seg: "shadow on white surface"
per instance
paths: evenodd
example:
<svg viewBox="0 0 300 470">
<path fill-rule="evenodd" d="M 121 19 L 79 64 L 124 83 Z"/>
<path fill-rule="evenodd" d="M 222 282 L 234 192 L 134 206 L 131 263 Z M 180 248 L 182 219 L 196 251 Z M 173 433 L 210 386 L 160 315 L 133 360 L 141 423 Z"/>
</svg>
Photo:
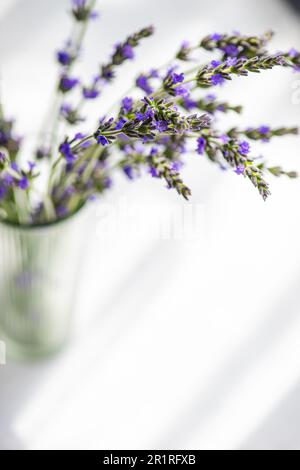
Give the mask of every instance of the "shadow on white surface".
<svg viewBox="0 0 300 470">
<path fill-rule="evenodd" d="M 258 326 L 255 332 L 250 335 L 248 341 L 240 348 L 219 368 L 218 372 L 206 386 L 196 396 L 189 406 L 182 411 L 177 419 L 158 440 L 158 448 L 183 448 L 184 442 L 189 441 L 189 437 L 197 434 L 200 429 L 206 426 L 207 422 L 225 406 L 227 400 L 234 391 L 237 384 L 259 363 L 270 350 L 275 349 L 284 334 L 292 330 L 299 317 L 299 301 L 298 297 L 300 277 L 280 296 L 277 302 L 273 302 L 270 311 L 266 316 L 264 322 Z M 266 441 L 269 447 L 277 448 L 278 441 L 283 440 L 282 431 L 283 426 L 277 426 L 273 434 L 269 432 L 265 435 L 266 440 L 262 438 L 265 433 L 265 425 L 245 446 L 263 447 Z M 288 411 L 287 415 L 283 416 L 284 421 L 288 420 L 288 414 L 292 415 L 293 409 L 298 417 L 300 413 L 299 395 L 294 391 L 282 407 Z M 294 418 L 293 425 L 290 430 L 293 436 L 300 436 L 300 419 Z M 275 411 L 274 416 L 267 421 L 266 426 L 273 427 L 273 421 L 281 418 L 280 412 Z M 291 438 L 290 444 L 292 447 L 295 440 Z M 284 439 L 286 446 L 290 438 Z M 300 438 L 297 438 L 300 445 Z M 198 446 L 201 447 L 201 441 Z"/>
<path fill-rule="evenodd" d="M 287 395 L 260 426 L 242 445 L 240 450 L 300 450 L 300 403 L 299 399 L 300 393 L 300 383 L 298 383 L 296 387 Z"/>
<path fill-rule="evenodd" d="M 7 450 L 17 450 L 26 449 L 27 443 L 21 439 L 15 428 L 19 415 L 30 400 L 37 386 L 44 380 L 45 376 L 48 372 L 47 366 L 51 362 L 43 362 L 37 365 L 17 364 L 13 363 L 8 360 L 8 364 L 0 368 L 0 414 L 1 418 L 0 425 L 0 449 Z"/>
</svg>

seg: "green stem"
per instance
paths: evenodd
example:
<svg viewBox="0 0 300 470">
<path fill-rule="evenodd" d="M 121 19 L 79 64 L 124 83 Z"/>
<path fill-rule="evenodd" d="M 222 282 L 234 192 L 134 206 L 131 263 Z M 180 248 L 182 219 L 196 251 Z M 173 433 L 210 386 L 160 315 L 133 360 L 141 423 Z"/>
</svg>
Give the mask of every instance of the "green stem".
<svg viewBox="0 0 300 470">
<path fill-rule="evenodd" d="M 52 107 L 54 116 L 52 128 L 50 134 L 52 141 L 50 146 L 51 148 L 51 154 L 52 154 L 57 144 L 58 137 L 59 133 L 60 121 L 60 110 L 63 100 L 64 94 L 58 89 L 59 81 L 58 81 L 55 88 L 55 93 L 56 97 L 55 99 L 55 103 Z M 80 49 L 88 28 L 90 18 L 86 18 L 88 19 L 79 23 L 76 21 L 75 25 L 71 34 L 72 42 L 74 42 L 77 56 L 80 50 Z M 89 6 L 90 10 L 92 11 L 96 4 L 97 0 L 91 0 Z M 44 134 L 44 124 L 39 134 L 39 141 Z M 68 73 L 72 70 L 74 63 L 73 61 L 68 68 Z M 79 31 L 78 36 L 77 35 L 77 30 Z"/>
</svg>

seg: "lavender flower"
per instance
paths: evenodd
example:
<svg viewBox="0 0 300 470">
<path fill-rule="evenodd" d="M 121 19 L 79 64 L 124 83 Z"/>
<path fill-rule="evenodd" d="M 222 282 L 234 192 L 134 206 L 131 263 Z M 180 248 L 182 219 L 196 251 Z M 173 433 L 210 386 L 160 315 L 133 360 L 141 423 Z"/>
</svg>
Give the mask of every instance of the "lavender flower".
<svg viewBox="0 0 300 470">
<path fill-rule="evenodd" d="M 56 210 L 57 215 L 59 218 L 63 218 L 67 217 L 69 213 L 67 207 L 62 205 L 61 205 L 57 207 Z"/>
<path fill-rule="evenodd" d="M 3 169 L 5 164 L 6 164 L 7 160 L 7 156 L 2 152 L 0 150 L 0 169 Z"/>
<path fill-rule="evenodd" d="M 229 44 L 224 47 L 224 51 L 226 55 L 231 57 L 235 57 L 239 55 L 239 49 L 236 45 L 232 44 Z"/>
<path fill-rule="evenodd" d="M 108 140 L 105 136 L 101 135 L 99 135 L 98 134 L 97 139 L 98 144 L 101 144 L 103 146 L 109 145 L 109 141 Z"/>
<path fill-rule="evenodd" d="M 206 139 L 202 137 L 199 137 L 197 140 L 197 153 L 201 155 L 203 155 L 205 151 L 207 143 Z"/>
<path fill-rule="evenodd" d="M 276 66 L 285 66 L 281 61 L 285 58 L 281 55 L 276 55 L 274 56 L 268 56 L 256 57 L 249 59 L 239 59 L 235 65 L 229 66 L 227 64 L 227 60 L 216 66 L 204 66 L 200 68 L 196 77 L 196 80 L 199 87 L 208 87 L 223 84 L 225 80 L 231 80 L 233 75 L 240 76 L 246 76 L 250 73 L 258 73 L 263 70 L 269 70 Z"/>
<path fill-rule="evenodd" d="M 250 152 L 250 146 L 248 142 L 244 141 L 239 144 L 239 152 L 243 155 L 248 155 Z"/>
<path fill-rule="evenodd" d="M 18 184 L 19 188 L 25 191 L 26 190 L 28 190 L 30 183 L 29 185 L 29 181 L 27 177 L 23 176 L 19 181 Z"/>
<path fill-rule="evenodd" d="M 200 46 L 201 47 L 209 51 L 218 50 L 223 53 L 223 57 L 225 60 L 228 56 L 233 57 L 244 57 L 248 59 L 256 57 L 264 56 L 266 52 L 265 48 L 267 44 L 273 36 L 273 32 L 268 32 L 260 37 L 248 36 L 242 36 L 244 35 L 234 33 L 231 35 L 215 33 L 206 37 L 201 41 Z"/>
<path fill-rule="evenodd" d="M 98 97 L 100 93 L 95 87 L 89 88 L 84 87 L 83 90 L 83 97 L 86 99 L 94 99 Z"/>
<path fill-rule="evenodd" d="M 61 50 L 57 52 L 57 59 L 60 64 L 64 66 L 68 66 L 73 62 L 74 58 L 67 50 Z"/>
<path fill-rule="evenodd" d="M 73 163 L 76 159 L 76 157 L 73 151 L 69 142 L 65 141 L 64 143 L 60 145 L 59 149 L 60 153 L 64 156 L 68 164 L 69 163 Z"/>
<path fill-rule="evenodd" d="M 206 37 L 195 47 L 186 41 L 181 44 L 169 67 L 154 68 L 138 76 L 135 82 L 136 88 L 143 91 L 143 99 L 126 96 L 111 107 L 112 116 L 101 118 L 97 127 L 87 133 L 78 127 L 71 136 L 63 137 L 60 125 L 64 120 L 66 132 L 83 121 L 82 110 L 86 100 L 93 100 L 103 93 L 105 86 L 112 82 L 120 65 L 134 59 L 137 46 L 154 32 L 149 26 L 128 37 L 125 41 L 117 43 L 109 60 L 100 66 L 100 70 L 90 84 L 81 85 L 81 98 L 77 105 L 71 102 L 63 102 L 57 113 L 57 120 L 53 116 L 53 127 L 42 132 L 43 138 L 36 152 L 35 161 L 26 162 L 24 169 L 20 166 L 19 151 L 22 140 L 15 134 L 13 121 L 5 118 L 3 110 L 0 106 L 0 209 L 7 219 L 17 222 L 40 223 L 50 222 L 70 216 L 87 201 L 94 199 L 112 186 L 114 172 L 122 172 L 131 182 L 146 172 L 154 178 L 161 181 L 186 199 L 190 198 L 191 190 L 184 182 L 180 174 L 185 161 L 193 150 L 195 154 L 203 155 L 223 170 L 231 168 L 238 175 L 242 175 L 254 185 L 265 200 L 270 193 L 265 175 L 296 177 L 296 172 L 267 164 L 264 158 L 256 159 L 251 158 L 249 141 L 268 142 L 271 138 L 298 134 L 298 129 L 284 127 L 273 129 L 267 125 L 242 129 L 238 127 L 218 130 L 219 115 L 230 112 L 241 113 L 242 107 L 220 99 L 214 94 L 201 93 L 200 87 L 206 89 L 222 85 L 236 77 L 245 77 L 250 73 L 258 73 L 276 66 L 300 70 L 300 53 L 295 48 L 286 53 L 270 55 L 267 50 L 267 45 L 273 34 L 268 33 L 259 37 L 243 35 L 239 33 L 223 34 L 217 32 Z M 72 13 L 76 26 L 66 45 L 55 53 L 61 67 L 58 88 L 58 98 L 62 101 L 63 96 L 80 84 L 79 78 L 72 76 L 72 63 L 78 58 L 88 21 L 95 16 L 94 0 L 72 0 Z M 39 175 L 39 164 L 42 159 L 44 168 L 48 167 L 50 176 L 43 200 L 38 201 L 30 196 L 32 187 Z M 184 62 L 191 60 L 193 52 L 199 47 L 219 54 L 195 68 L 180 69 L 174 59 Z M 22 207 L 16 208 L 15 193 L 23 199 Z"/>
<path fill-rule="evenodd" d="M 3 181 L 0 180 L 0 201 L 3 201 L 5 198 L 7 194 L 7 188 L 4 184 Z"/>
<path fill-rule="evenodd" d="M 223 75 L 219 73 L 216 74 L 211 76 L 210 81 L 211 79 L 211 84 L 215 86 L 222 85 L 225 83 L 225 79 Z"/>
<path fill-rule="evenodd" d="M 133 180 L 136 178 L 136 173 L 135 175 L 134 168 L 132 166 L 127 164 L 123 166 L 123 170 L 125 174 L 128 178 L 128 179 Z"/>
<path fill-rule="evenodd" d="M 209 40 L 216 42 L 220 41 L 221 39 L 222 41 L 223 35 L 219 33 L 214 33 L 209 36 Z"/>
<path fill-rule="evenodd" d="M 70 77 L 67 75 L 62 75 L 59 85 L 59 90 L 64 93 L 66 93 L 70 91 L 74 88 L 79 84 L 79 79 L 71 77 Z"/>
<path fill-rule="evenodd" d="M 188 61 L 192 58 L 190 56 L 193 49 L 190 45 L 189 41 L 184 41 L 181 45 L 180 49 L 179 50 L 176 55 L 176 58 L 183 61 Z"/>
<path fill-rule="evenodd" d="M 116 46 L 112 56 L 110 62 L 102 66 L 100 75 L 104 80 L 108 82 L 112 80 L 115 74 L 115 68 L 123 63 L 128 60 L 132 60 L 134 56 L 134 48 L 138 46 L 141 41 L 142 40 L 152 35 L 154 31 L 153 27 L 151 26 L 141 30 L 133 35 L 128 37 L 124 43 L 118 43 Z"/>
<path fill-rule="evenodd" d="M 244 175 L 246 167 L 244 166 L 246 165 L 240 164 L 238 165 L 237 166 L 235 170 L 234 170 L 237 175 Z"/>
<path fill-rule="evenodd" d="M 163 81 L 163 87 L 166 92 L 171 95 L 174 96 L 186 95 L 189 92 L 186 88 L 181 85 L 177 86 L 175 86 L 184 82 L 185 77 L 183 73 L 176 73 L 171 69 L 167 74 Z"/>
<path fill-rule="evenodd" d="M 125 44 L 122 49 L 122 53 L 125 59 L 127 59 L 132 60 L 134 57 L 134 52 L 133 47 L 129 44 Z"/>
<path fill-rule="evenodd" d="M 81 115 L 80 115 L 78 110 L 71 105 L 67 103 L 65 103 L 61 106 L 60 111 L 60 115 L 71 125 L 75 125 L 85 120 L 84 119 Z"/>
<path fill-rule="evenodd" d="M 149 78 L 146 76 L 142 74 L 136 80 L 136 85 L 147 94 L 149 95 L 150 94 L 154 91 L 149 82 Z"/>
<path fill-rule="evenodd" d="M 128 113 L 132 111 L 133 105 L 133 99 L 129 97 L 125 97 L 122 101 L 122 107 L 125 113 Z"/>
<path fill-rule="evenodd" d="M 72 3 L 73 7 L 72 12 L 76 20 L 80 22 L 82 21 L 86 21 L 90 18 L 94 18 L 98 17 L 98 12 L 93 11 L 89 4 L 87 0 L 72 0 Z"/>
</svg>

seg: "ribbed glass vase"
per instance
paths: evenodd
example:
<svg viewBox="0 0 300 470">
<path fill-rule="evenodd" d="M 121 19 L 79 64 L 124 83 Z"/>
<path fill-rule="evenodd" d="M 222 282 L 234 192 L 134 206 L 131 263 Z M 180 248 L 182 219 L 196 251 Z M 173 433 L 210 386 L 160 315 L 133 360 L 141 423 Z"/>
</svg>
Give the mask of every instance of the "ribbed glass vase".
<svg viewBox="0 0 300 470">
<path fill-rule="evenodd" d="M 38 358 L 52 354 L 64 346 L 70 335 L 77 283 L 79 279 L 80 266 L 84 237 L 86 233 L 86 209 L 81 209 L 78 213 L 71 217 L 62 221 L 47 225 L 34 227 L 23 227 L 0 222 L 0 261 L 1 265 L 0 280 L 0 340 L 5 341 L 8 356 L 22 358 Z"/>
</svg>

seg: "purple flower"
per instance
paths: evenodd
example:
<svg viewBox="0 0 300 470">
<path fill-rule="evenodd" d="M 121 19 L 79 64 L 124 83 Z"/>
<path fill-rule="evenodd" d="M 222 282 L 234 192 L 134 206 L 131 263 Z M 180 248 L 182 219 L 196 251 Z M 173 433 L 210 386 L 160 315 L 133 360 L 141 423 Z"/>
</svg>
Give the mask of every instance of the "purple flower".
<svg viewBox="0 0 300 470">
<path fill-rule="evenodd" d="M 149 76 L 152 78 L 159 78 L 160 76 L 158 70 L 154 69 L 151 69 L 149 73 Z"/>
<path fill-rule="evenodd" d="M 98 145 L 99 144 L 101 144 L 103 146 L 109 145 L 109 141 L 108 140 L 105 136 L 101 135 L 100 134 L 97 138 Z"/>
<path fill-rule="evenodd" d="M 236 57 L 239 53 L 239 50 L 237 46 L 232 44 L 228 44 L 224 49 L 224 52 L 228 55 L 232 57 Z"/>
<path fill-rule="evenodd" d="M 185 73 L 176 74 L 178 73 L 174 73 L 172 74 L 172 78 L 173 84 L 183 83 L 181 82 L 183 82 L 185 77 L 184 74 Z"/>
<path fill-rule="evenodd" d="M 216 41 L 216 42 L 220 41 L 223 37 L 224 36 L 218 33 L 215 33 L 211 35 L 210 38 L 212 41 Z"/>
<path fill-rule="evenodd" d="M 149 83 L 148 77 L 144 75 L 140 75 L 137 79 L 135 84 L 147 94 L 150 94 L 154 91 Z"/>
<path fill-rule="evenodd" d="M 67 207 L 66 207 L 62 205 L 61 205 L 57 207 L 56 210 L 57 215 L 61 218 L 63 218 L 67 216 L 69 212 L 68 211 Z"/>
<path fill-rule="evenodd" d="M 105 177 L 104 181 L 103 185 L 104 183 L 104 188 L 106 189 L 110 189 L 113 185 L 113 180 L 109 177 Z"/>
<path fill-rule="evenodd" d="M 59 89 L 64 93 L 70 91 L 79 84 L 79 79 L 70 77 L 65 74 L 61 77 L 59 85 Z"/>
<path fill-rule="evenodd" d="M 98 12 L 94 11 L 91 11 L 91 9 L 86 0 L 72 0 L 73 10 L 73 14 L 75 17 L 77 21 L 85 21 L 91 18 L 93 19 L 94 18 L 98 17 Z"/>
<path fill-rule="evenodd" d="M 123 168 L 123 170 L 126 175 L 130 180 L 134 180 L 135 178 L 134 170 L 132 166 L 130 165 L 125 165 Z"/>
<path fill-rule="evenodd" d="M 221 75 L 223 74 L 216 74 L 211 77 L 211 83 L 215 86 L 216 86 L 224 84 L 225 80 L 223 76 Z"/>
<path fill-rule="evenodd" d="M 74 110 L 70 104 L 66 103 L 62 104 L 62 105 L 60 109 L 60 113 L 65 117 L 69 114 L 74 111 Z"/>
<path fill-rule="evenodd" d="M 36 163 L 29 161 L 28 160 L 29 171 L 32 172 L 36 167 Z"/>
<path fill-rule="evenodd" d="M 190 41 L 186 40 L 184 40 L 181 44 L 181 48 L 184 49 L 188 49 L 190 46 Z"/>
<path fill-rule="evenodd" d="M 140 112 L 136 112 L 135 115 L 136 119 L 139 121 L 145 121 L 150 118 L 151 120 L 153 117 L 154 113 L 152 109 L 148 109 L 145 113 Z"/>
<path fill-rule="evenodd" d="M 127 113 L 131 112 L 131 111 L 133 107 L 133 99 L 129 97 L 125 97 L 122 101 L 122 106 L 125 112 Z"/>
<path fill-rule="evenodd" d="M 269 134 L 270 130 L 270 127 L 265 125 L 261 126 L 260 126 L 258 130 L 261 133 L 259 134 L 265 135 Z"/>
<path fill-rule="evenodd" d="M 139 121 L 143 121 L 145 120 L 145 116 L 144 114 L 140 112 L 136 112 L 135 115 L 136 119 Z"/>
<path fill-rule="evenodd" d="M 294 48 L 293 48 L 289 51 L 288 55 L 292 58 L 297 58 L 300 54 L 300 52 Z"/>
<path fill-rule="evenodd" d="M 98 97 L 100 93 L 96 88 L 88 88 L 84 87 L 82 92 L 85 99 L 94 99 Z"/>
<path fill-rule="evenodd" d="M 159 177 L 159 173 L 157 172 L 156 168 L 151 166 L 149 169 L 149 171 L 150 175 L 154 178 L 158 178 Z"/>
<path fill-rule="evenodd" d="M 29 187 L 29 182 L 28 178 L 24 176 L 24 177 L 20 178 L 22 179 L 18 181 L 18 185 L 20 189 L 25 190 L 27 190 Z"/>
<path fill-rule="evenodd" d="M 2 152 L 0 152 L 0 163 L 2 164 L 6 162 L 6 157 L 4 153 Z"/>
<path fill-rule="evenodd" d="M 179 161 L 174 161 L 172 164 L 172 165 L 171 169 L 176 172 L 178 172 L 182 169 L 183 165 L 184 167 L 183 162 Z"/>
<path fill-rule="evenodd" d="M 115 75 L 115 71 L 107 67 L 103 67 L 101 76 L 104 80 L 109 81 L 113 79 Z"/>
<path fill-rule="evenodd" d="M 212 62 L 211 60 L 211 65 L 215 68 L 219 67 L 222 63 L 221 61 L 213 60 Z"/>
<path fill-rule="evenodd" d="M 73 58 L 70 54 L 70 53 L 65 50 L 61 50 L 57 52 L 57 59 L 60 64 L 64 66 L 66 66 L 70 65 L 73 60 Z"/>
<path fill-rule="evenodd" d="M 161 121 L 157 121 L 156 126 L 157 130 L 160 132 L 164 132 L 168 130 L 168 122 L 164 120 L 159 120 Z"/>
<path fill-rule="evenodd" d="M 61 153 L 65 158 L 68 164 L 69 163 L 73 163 L 76 159 L 76 157 L 72 151 L 70 143 L 66 142 L 65 142 L 60 145 L 59 150 Z"/>
<path fill-rule="evenodd" d="M 86 0 L 72 0 L 72 3 L 74 7 L 80 8 L 84 8 L 86 4 Z"/>
<path fill-rule="evenodd" d="M 11 186 L 13 185 L 15 180 L 14 179 L 9 173 L 6 173 L 3 178 L 4 181 L 7 186 Z"/>
<path fill-rule="evenodd" d="M 125 44 L 122 49 L 122 51 L 124 58 L 129 59 L 131 59 L 130 60 L 134 58 L 134 52 L 133 47 L 128 44 Z"/>
<path fill-rule="evenodd" d="M 122 118 L 120 118 L 119 121 L 116 122 L 116 125 L 115 130 L 121 130 L 124 126 L 124 125 L 127 121 L 126 119 Z"/>
<path fill-rule="evenodd" d="M 91 11 L 90 16 L 90 18 L 94 20 L 99 18 L 100 16 L 100 12 L 96 10 L 92 10 L 94 11 Z"/>
<path fill-rule="evenodd" d="M 75 134 L 73 141 L 81 140 L 85 138 L 87 135 L 79 132 Z"/>
<path fill-rule="evenodd" d="M 150 156 L 156 156 L 158 153 L 158 149 L 156 147 L 152 147 L 150 152 Z"/>
<path fill-rule="evenodd" d="M 205 100 L 210 101 L 215 101 L 217 98 L 218 97 L 214 94 L 209 94 L 205 96 Z"/>
<path fill-rule="evenodd" d="M 226 61 L 226 65 L 229 67 L 233 67 L 237 65 L 236 64 L 238 63 L 238 61 L 237 57 L 228 57 Z"/>
<path fill-rule="evenodd" d="M 7 187 L 2 184 L 2 181 L 0 181 L 0 201 L 1 201 L 6 197 L 7 191 Z"/>
<path fill-rule="evenodd" d="M 243 141 L 241 142 L 240 142 L 239 146 L 239 150 L 240 154 L 245 156 L 249 154 L 251 149 L 250 146 L 250 145 L 247 141 Z"/>
<path fill-rule="evenodd" d="M 190 91 L 185 87 L 181 85 L 174 88 L 176 96 L 180 96 L 187 97 L 190 95 Z"/>
<path fill-rule="evenodd" d="M 16 162 L 12 162 L 11 165 L 11 167 L 14 171 L 19 172 L 20 170 L 20 169 L 17 163 Z"/>
<path fill-rule="evenodd" d="M 205 138 L 201 137 L 197 139 L 197 152 L 199 155 L 203 155 L 205 151 L 207 143 Z"/>
<path fill-rule="evenodd" d="M 191 98 L 188 97 L 190 96 L 185 96 L 183 100 L 183 104 L 184 106 L 187 110 L 191 110 L 198 107 L 198 105 L 197 101 L 196 101 Z"/>
<path fill-rule="evenodd" d="M 92 141 L 86 141 L 81 144 L 81 148 L 85 148 L 84 149 L 91 147 L 93 145 Z"/>
<path fill-rule="evenodd" d="M 243 164 L 239 164 L 236 168 L 235 170 L 234 170 L 237 175 L 241 175 L 244 174 L 245 170 L 245 166 Z"/>
<path fill-rule="evenodd" d="M 226 135 L 222 135 L 218 138 L 225 144 L 226 144 L 228 143 L 230 139 L 228 135 L 224 134 Z"/>
</svg>

